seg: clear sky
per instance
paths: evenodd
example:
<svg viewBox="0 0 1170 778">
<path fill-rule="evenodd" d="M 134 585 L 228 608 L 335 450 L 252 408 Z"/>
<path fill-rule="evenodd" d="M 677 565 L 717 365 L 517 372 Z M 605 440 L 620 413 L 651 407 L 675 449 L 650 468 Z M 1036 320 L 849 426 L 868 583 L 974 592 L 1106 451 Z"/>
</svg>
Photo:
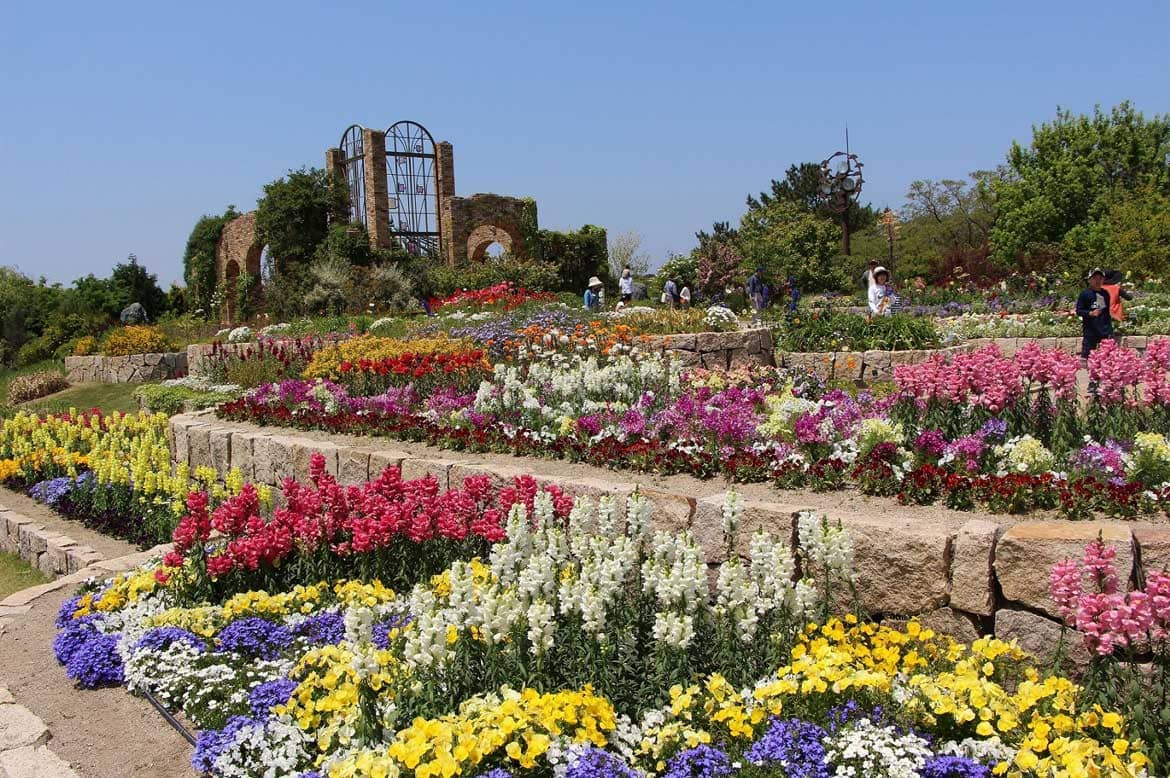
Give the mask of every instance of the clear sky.
<svg viewBox="0 0 1170 778">
<path fill-rule="evenodd" d="M 536 197 L 542 226 L 561 229 L 594 222 L 612 231 L 639 230 L 654 261 L 692 246 L 695 230 L 742 215 L 745 195 L 762 190 L 792 162 L 823 159 L 842 145 L 845 124 L 866 169 L 865 201 L 897 207 L 911 180 L 960 176 L 1001 162 L 1012 139 L 1027 140 L 1032 124 L 1051 119 L 1058 104 L 1083 112 L 1129 99 L 1147 114 L 1170 112 L 1170 4 L 1164 0 L 1105 2 L 800 2 L 477 2 L 253 2 L 10 1 L 0 11 L 0 262 L 62 282 L 88 272 L 104 275 L 131 251 L 166 283 L 180 278 L 183 245 L 196 218 L 231 204 L 250 210 L 265 183 L 300 165 L 323 165 L 323 153 L 351 122 L 382 128 L 399 119 L 415 119 L 455 146 L 457 193 L 492 192 Z"/>
</svg>

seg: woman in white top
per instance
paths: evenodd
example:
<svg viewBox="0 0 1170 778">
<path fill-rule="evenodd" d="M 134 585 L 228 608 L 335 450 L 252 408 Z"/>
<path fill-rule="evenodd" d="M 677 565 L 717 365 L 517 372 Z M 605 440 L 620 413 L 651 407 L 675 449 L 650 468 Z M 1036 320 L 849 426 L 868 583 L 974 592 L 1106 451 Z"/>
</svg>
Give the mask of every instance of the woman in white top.
<svg viewBox="0 0 1170 778">
<path fill-rule="evenodd" d="M 688 285 L 684 285 L 680 293 L 681 306 L 685 307 L 689 307 L 691 303 L 691 292 Z"/>
<path fill-rule="evenodd" d="M 623 270 L 619 283 L 620 301 L 627 303 L 632 300 L 634 281 L 630 267 L 626 266 Z"/>
<path fill-rule="evenodd" d="M 886 268 L 879 266 L 873 270 L 868 291 L 868 305 L 872 316 L 887 316 L 892 314 L 894 296 L 892 288 L 888 285 L 889 273 Z"/>
</svg>

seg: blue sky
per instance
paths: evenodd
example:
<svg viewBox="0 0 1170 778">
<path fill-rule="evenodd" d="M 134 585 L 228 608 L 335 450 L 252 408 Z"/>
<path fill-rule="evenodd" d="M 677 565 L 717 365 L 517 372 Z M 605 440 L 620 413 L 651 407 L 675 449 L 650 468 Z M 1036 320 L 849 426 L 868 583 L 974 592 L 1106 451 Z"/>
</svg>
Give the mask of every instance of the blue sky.
<svg viewBox="0 0 1170 778">
<path fill-rule="evenodd" d="M 868 176 L 863 200 L 898 207 L 911 180 L 958 176 L 1000 163 L 1012 139 L 1027 140 L 1032 124 L 1052 118 L 1058 104 L 1083 112 L 1129 99 L 1148 114 L 1170 111 L 1170 4 L 1163 2 L 896 2 L 884 3 L 688 2 L 319 2 L 111 2 L 7 3 L 0 28 L 0 263 L 63 282 L 90 271 L 102 275 L 131 251 L 166 283 L 180 278 L 183 245 L 196 218 L 230 204 L 252 208 L 263 184 L 294 167 L 323 164 L 323 152 L 351 122 L 382 128 L 399 119 L 415 119 L 454 144 L 458 193 L 489 191 L 537 197 L 542 226 L 561 229 L 594 222 L 613 231 L 638 230 L 654 260 L 691 247 L 695 230 L 742 215 L 745 195 L 762 190 L 792 162 L 821 159 L 841 147 L 845 123 Z"/>
</svg>

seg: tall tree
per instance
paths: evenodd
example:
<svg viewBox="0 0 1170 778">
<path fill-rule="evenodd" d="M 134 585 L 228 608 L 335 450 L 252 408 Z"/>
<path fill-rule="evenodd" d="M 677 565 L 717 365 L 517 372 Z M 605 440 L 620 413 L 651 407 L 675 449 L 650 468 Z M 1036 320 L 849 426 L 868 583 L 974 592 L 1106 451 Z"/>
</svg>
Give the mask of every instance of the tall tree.
<svg viewBox="0 0 1170 778">
<path fill-rule="evenodd" d="M 791 275 L 802 289 L 813 291 L 841 288 L 845 283 L 844 267 L 837 259 L 837 243 L 840 231 L 827 220 L 803 210 L 797 205 L 787 201 L 775 199 L 748 210 L 742 218 L 736 243 L 747 267 L 763 266 L 773 281 L 783 280 Z"/>
<path fill-rule="evenodd" d="M 1074 259 L 1094 252 L 1104 241 L 1100 233 L 1108 228 L 1106 222 L 1111 201 L 1147 186 L 1165 193 L 1170 185 L 1167 156 L 1170 151 L 1170 118 L 1160 114 L 1148 119 L 1126 101 L 1105 114 L 1098 106 L 1092 115 L 1077 115 L 1060 108 L 1054 121 L 1034 127 L 1032 141 L 1027 148 L 1015 142 L 1008 155 L 1009 175 L 996 182 L 999 216 L 990 237 L 993 254 L 1000 263 L 1009 265 L 1028 252 L 1046 251 Z"/>
<path fill-rule="evenodd" d="M 851 231 L 866 229 L 877 222 L 878 213 L 870 204 L 863 205 L 852 201 L 844 215 L 832 210 L 820 190 L 822 179 L 820 163 L 804 162 L 798 165 L 794 164 L 787 169 L 783 180 L 772 180 L 769 192 L 762 192 L 758 198 L 748 195 L 747 202 L 749 210 L 766 207 L 775 202 L 785 202 L 794 205 L 802 211 L 832 220 L 837 225 L 846 220 Z"/>
<path fill-rule="evenodd" d="M 257 237 L 266 244 L 277 273 L 286 266 L 307 266 L 326 237 L 331 223 L 344 222 L 348 216 L 348 194 L 343 182 L 321 169 L 314 168 L 306 169 L 302 168 L 266 185 L 263 197 L 257 202 L 256 217 Z"/>
<path fill-rule="evenodd" d="M 635 231 L 628 231 L 611 235 L 608 242 L 608 253 L 610 272 L 616 278 L 620 277 L 623 270 L 626 266 L 630 267 L 633 276 L 645 276 L 649 271 L 649 255 L 641 249 L 643 241 L 642 235 Z"/>
<path fill-rule="evenodd" d="M 183 255 L 184 279 L 187 288 L 186 303 L 191 310 L 201 310 L 209 314 L 211 309 L 211 300 L 217 284 L 216 269 L 216 251 L 219 239 L 226 224 L 240 215 L 234 205 L 229 205 L 221 215 L 204 215 L 197 221 L 188 238 Z"/>
</svg>

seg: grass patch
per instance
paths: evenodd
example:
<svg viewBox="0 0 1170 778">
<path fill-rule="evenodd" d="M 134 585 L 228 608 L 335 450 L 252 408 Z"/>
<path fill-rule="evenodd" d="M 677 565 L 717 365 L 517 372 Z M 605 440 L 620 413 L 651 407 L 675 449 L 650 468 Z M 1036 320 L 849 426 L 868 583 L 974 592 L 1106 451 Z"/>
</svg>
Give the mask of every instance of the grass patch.
<svg viewBox="0 0 1170 778">
<path fill-rule="evenodd" d="M 92 383 L 76 385 L 54 395 L 6 409 L 9 416 L 18 411 L 24 411 L 43 414 L 48 413 L 62 413 L 74 408 L 80 411 L 96 408 L 105 413 L 119 412 L 132 413 L 138 411 L 138 403 L 134 396 L 134 391 L 142 384 L 114 384 Z"/>
<path fill-rule="evenodd" d="M 34 569 L 18 556 L 5 552 L 0 552 L 0 598 L 4 598 L 13 593 L 32 586 L 47 582 L 48 578 L 38 570 Z"/>
</svg>

